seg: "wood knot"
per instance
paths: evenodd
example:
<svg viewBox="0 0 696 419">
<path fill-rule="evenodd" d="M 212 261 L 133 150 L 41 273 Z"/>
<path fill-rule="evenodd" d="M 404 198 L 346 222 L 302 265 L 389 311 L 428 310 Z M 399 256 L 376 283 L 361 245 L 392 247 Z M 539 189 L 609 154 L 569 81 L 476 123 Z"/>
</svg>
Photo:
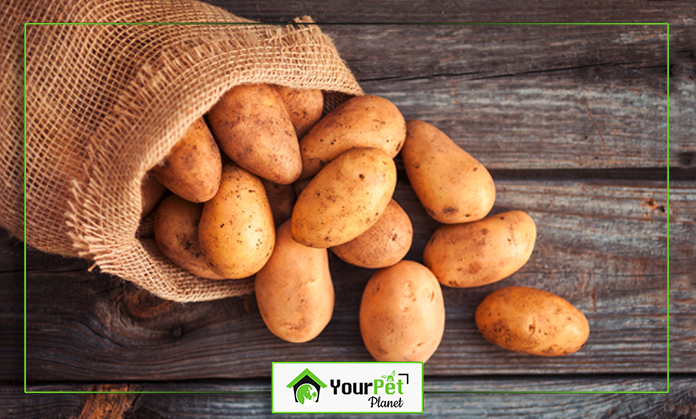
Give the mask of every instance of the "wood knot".
<svg viewBox="0 0 696 419">
<path fill-rule="evenodd" d="M 178 339 L 179 338 L 183 335 L 183 330 L 181 326 L 179 326 L 172 330 L 172 335 L 173 337 Z"/>
</svg>

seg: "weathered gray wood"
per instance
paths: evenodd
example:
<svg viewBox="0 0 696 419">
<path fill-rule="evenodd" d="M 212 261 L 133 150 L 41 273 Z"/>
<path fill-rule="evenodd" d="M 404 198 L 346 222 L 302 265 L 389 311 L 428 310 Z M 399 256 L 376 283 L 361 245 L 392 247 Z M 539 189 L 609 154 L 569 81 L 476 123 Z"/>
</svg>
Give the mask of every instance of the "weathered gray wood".
<svg viewBox="0 0 696 419">
<path fill-rule="evenodd" d="M 538 224 L 537 246 L 531 260 L 521 271 L 498 284 L 467 290 L 444 288 L 447 317 L 446 329 L 442 345 L 426 365 L 427 376 L 462 376 L 482 374 L 540 374 L 654 372 L 666 372 L 666 245 L 665 182 L 586 180 L 582 181 L 502 180 L 497 182 L 498 196 L 494 213 L 516 208 L 529 212 Z M 289 344 L 273 336 L 263 325 L 253 296 L 205 303 L 182 305 L 160 300 L 115 278 L 95 273 L 30 273 L 28 285 L 28 376 L 31 381 L 64 380 L 159 380 L 269 376 L 271 361 L 290 360 L 314 360 L 367 361 L 371 359 L 362 343 L 356 317 L 363 288 L 373 271 L 349 266 L 336 258 L 330 259 L 337 297 L 333 320 L 316 340 L 303 344 Z M 513 284 L 538 287 L 565 297 L 587 315 L 592 331 L 589 342 L 577 355 L 547 359 L 512 353 L 491 345 L 480 336 L 472 319 L 477 304 L 492 290 Z M 672 289 L 670 367 L 673 372 L 693 372 L 696 349 L 693 277 L 696 231 L 693 202 L 696 190 L 690 182 L 674 182 L 671 186 L 671 285 Z M 437 225 L 426 214 L 402 174 L 395 197 L 414 221 L 414 244 L 407 258 L 421 261 L 422 249 Z"/>
<path fill-rule="evenodd" d="M 573 18 L 550 14 L 545 5 L 525 6 L 521 14 L 508 14 L 508 8 L 517 9 L 519 5 L 504 1 L 494 13 L 480 14 L 484 7 L 478 3 L 457 7 L 453 5 L 414 5 L 398 2 L 361 7 L 357 12 L 347 1 L 328 5 L 305 2 L 302 7 L 284 7 L 274 2 L 250 8 L 248 3 L 218 1 L 213 3 L 243 16 L 268 22 L 290 20 L 294 13 L 313 14 L 318 22 L 355 22 L 361 25 L 325 25 L 321 28 L 334 38 L 336 45 L 367 93 L 381 95 L 395 102 L 407 118 L 425 119 L 441 128 L 490 168 L 590 168 L 666 166 L 666 26 L 498 26 L 368 25 L 369 22 L 520 22 L 569 21 L 578 22 L 627 21 L 641 17 L 643 22 L 671 21 L 670 37 L 670 129 L 670 166 L 690 167 L 696 166 L 696 113 L 696 91 L 694 87 L 696 72 L 696 30 L 691 24 L 696 15 L 686 4 L 662 3 L 648 13 L 634 2 L 623 2 L 621 19 L 608 19 L 601 7 L 585 8 L 564 3 L 564 10 L 573 10 Z M 523 20 L 532 9 L 542 9 L 529 20 Z M 504 10 L 506 17 L 497 21 L 494 16 Z M 399 14 L 384 13 L 391 8 L 398 8 Z M 431 13 L 442 7 L 445 15 Z"/>
<path fill-rule="evenodd" d="M 260 3 L 255 1 L 219 0 L 205 0 L 206 2 L 220 7 L 246 18 L 269 22 L 288 22 L 298 16 L 311 15 L 317 22 L 326 23 L 424 22 L 669 22 L 675 28 L 686 27 L 693 24 L 694 11 L 690 0 L 659 1 L 647 2 L 639 0 L 614 0 L 598 3 L 588 0 L 570 0 L 560 3 L 501 0 L 492 5 L 484 0 L 473 0 L 465 3 L 455 2 L 438 2 L 398 0 L 387 0 L 379 2 L 367 2 L 357 7 L 350 1 L 334 1 L 308 0 L 290 3 L 279 0 L 273 0 Z"/>
<path fill-rule="evenodd" d="M 696 416 L 696 382 L 695 378 L 672 378 L 669 394 L 477 394 L 433 393 L 442 388 L 453 388 L 448 380 L 433 379 L 427 380 L 425 399 L 424 417 L 436 418 L 443 417 L 473 418 L 492 417 L 549 418 L 601 417 L 686 419 Z M 217 384 L 197 383 L 164 385 L 147 383 L 134 387 L 143 391 L 251 391 L 246 393 L 228 394 L 146 394 L 138 396 L 123 418 L 163 418 L 271 416 L 269 383 L 253 381 L 244 385 L 232 382 L 224 382 Z M 16 387 L 0 387 L 0 415 L 4 417 L 23 418 L 76 417 L 82 410 L 89 395 L 25 395 Z M 578 378 L 564 381 L 575 389 L 593 388 L 603 391 L 661 391 L 661 389 L 646 389 L 639 378 L 614 378 L 611 384 L 593 386 L 593 378 Z M 487 380 L 475 379 L 463 381 L 466 388 L 475 388 L 479 391 L 515 391 L 530 384 L 529 380 L 513 378 Z M 30 387 L 36 391 L 92 390 L 94 386 L 52 386 Z M 557 379 L 540 378 L 530 382 L 544 387 Z M 126 395 L 103 396 L 115 399 L 127 397 Z M 353 415 L 333 415 L 330 417 L 358 417 Z"/>
<path fill-rule="evenodd" d="M 9 383 L 21 379 L 23 374 L 23 295 L 22 272 L 17 273 L 0 273 L 0 383 Z M 1 243 L 0 249 L 4 248 L 5 243 Z"/>
<path fill-rule="evenodd" d="M 552 27 L 326 26 L 321 28 L 330 35 L 367 92 L 391 98 L 409 118 L 422 118 L 438 125 L 495 172 L 508 176 L 500 182 L 497 209 L 527 209 L 538 222 L 540 235 L 532 261 L 520 273 L 498 285 L 470 291 L 445 289 L 448 320 L 444 343 L 426 367 L 430 389 L 519 389 L 531 385 L 596 389 L 600 374 L 611 372 L 655 372 L 655 378 L 617 380 L 615 389 L 658 390 L 665 363 L 665 201 L 664 182 L 644 182 L 639 179 L 656 179 L 655 171 L 638 170 L 644 167 L 664 167 L 666 146 L 663 113 L 665 40 L 661 27 Z M 265 330 L 252 297 L 183 306 L 159 300 L 115 278 L 85 271 L 90 263 L 29 251 L 30 380 L 163 380 L 196 378 L 269 376 L 271 360 L 307 359 L 307 352 L 322 360 L 369 360 L 357 329 L 357 307 L 370 271 L 351 267 L 333 257 L 332 264 L 338 297 L 335 318 L 318 341 L 300 345 L 285 344 Z M 635 0 L 596 2 L 573 0 L 563 2 L 473 1 L 462 3 L 386 1 L 375 3 L 301 1 L 210 1 L 245 17 L 267 22 L 287 22 L 296 16 L 310 14 L 319 22 L 500 21 L 669 21 L 671 25 L 671 168 L 680 167 L 679 178 L 693 181 L 696 164 L 696 89 L 696 14 L 691 1 L 646 2 Z M 510 284 L 537 286 L 564 296 L 588 314 L 593 332 L 589 343 L 580 353 L 564 359 L 542 360 L 505 352 L 486 343 L 473 327 L 473 308 L 490 290 Z M 434 417 L 522 416 L 527 417 L 695 417 L 692 379 L 674 381 L 670 396 L 476 396 L 428 395 L 425 412 Z M 694 183 L 672 183 L 671 254 L 671 371 L 693 372 L 696 358 L 696 243 Z M 16 382 L 22 374 L 22 280 L 21 243 L 0 234 L 0 382 Z M 266 394 L 239 396 L 143 396 L 128 417 L 232 416 L 270 413 Z M 21 396 L 15 388 L 0 388 L 0 406 L 10 406 L 11 414 L 0 411 L 0 417 L 71 417 L 79 415 L 85 396 Z M 435 227 L 402 181 L 396 197 L 416 223 L 416 240 L 409 258 L 419 260 L 425 242 Z M 518 378 L 505 376 L 487 383 L 467 375 L 526 374 Z M 264 384 L 244 381 L 220 386 L 227 388 L 264 388 Z M 595 374 L 584 384 L 558 374 Z M 529 182 L 524 168 L 538 170 Z M 600 384 L 612 389 L 611 377 Z M 206 387 L 194 382 L 181 388 Z M 433 382 L 432 375 L 451 376 Z"/>
</svg>

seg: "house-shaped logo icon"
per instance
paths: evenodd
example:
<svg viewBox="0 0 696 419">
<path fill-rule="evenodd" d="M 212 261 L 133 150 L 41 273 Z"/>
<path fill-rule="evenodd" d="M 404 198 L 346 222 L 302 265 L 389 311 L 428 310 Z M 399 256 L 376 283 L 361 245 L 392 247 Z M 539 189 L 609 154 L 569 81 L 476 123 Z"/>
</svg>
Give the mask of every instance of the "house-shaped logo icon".
<svg viewBox="0 0 696 419">
<path fill-rule="evenodd" d="M 287 385 L 288 388 L 293 388 L 293 392 L 295 396 L 295 401 L 303 404 L 307 404 L 310 402 L 318 402 L 320 389 L 328 386 L 321 381 L 321 380 L 308 369 L 306 369 Z"/>
</svg>

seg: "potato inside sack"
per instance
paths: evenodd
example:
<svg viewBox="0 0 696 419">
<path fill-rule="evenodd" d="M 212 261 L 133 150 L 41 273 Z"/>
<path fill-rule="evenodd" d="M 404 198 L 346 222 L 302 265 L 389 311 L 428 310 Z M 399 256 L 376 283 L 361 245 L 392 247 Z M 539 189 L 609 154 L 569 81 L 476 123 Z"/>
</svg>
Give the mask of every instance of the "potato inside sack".
<svg viewBox="0 0 696 419">
<path fill-rule="evenodd" d="M 298 178 L 302 170 L 302 162 L 296 133 L 286 107 L 278 92 L 271 86 L 263 84 L 237 86 L 226 92 L 208 113 L 207 119 L 214 136 L 221 148 L 236 164 L 260 177 L 279 184 L 290 184 Z"/>
<path fill-rule="evenodd" d="M 495 188 L 493 180 L 486 168 L 437 128 L 425 122 L 411 119 L 407 124 L 408 134 L 401 153 L 407 175 L 415 193 L 429 214 L 437 221 L 447 224 L 471 222 L 484 218 L 492 209 L 495 198 Z"/>
<path fill-rule="evenodd" d="M 184 136 L 172 149 L 162 162 L 154 167 L 151 171 L 156 179 L 174 193 L 191 202 L 204 202 L 212 198 L 217 191 L 220 181 L 222 163 L 219 149 L 203 118 L 199 118 L 189 127 Z"/>
<path fill-rule="evenodd" d="M 346 262 L 357 266 L 374 269 L 387 267 L 395 264 L 404 258 L 411 247 L 413 236 L 413 230 L 411 221 L 407 214 L 396 201 L 392 199 L 375 224 L 359 236 L 349 242 L 331 248 L 332 252 Z"/>
<path fill-rule="evenodd" d="M 312 127 L 321 119 L 324 103 L 323 94 L 321 90 L 303 90 L 293 89 L 283 86 L 276 85 L 275 88 L 283 100 L 288 110 L 289 115 L 296 132 L 297 138 L 302 138 L 307 132 Z"/>
<path fill-rule="evenodd" d="M 563 298 L 542 290 L 524 287 L 506 287 L 493 292 L 483 300 L 477 308 L 475 316 L 477 326 L 486 339 L 497 346 L 516 352 L 550 357 L 567 355 L 578 351 L 586 342 L 590 334 L 589 324 L 584 314 Z"/>
<path fill-rule="evenodd" d="M 198 228 L 204 204 L 189 202 L 176 195 L 170 195 L 158 206 L 154 222 L 154 232 L 155 240 L 162 253 L 176 265 L 202 278 L 217 279 L 225 279 L 209 268 L 199 244 Z"/>
<path fill-rule="evenodd" d="M 352 98 L 340 105 L 314 125 L 306 135 L 301 139 L 300 144 L 302 156 L 302 174 L 299 179 L 311 178 L 330 162 L 348 150 L 355 148 L 376 148 L 382 150 L 391 158 L 395 157 L 403 145 L 406 135 L 406 126 L 403 116 L 393 103 L 381 97 L 366 95 Z"/>
<path fill-rule="evenodd" d="M 440 284 L 430 270 L 421 264 L 411 261 L 401 261 L 395 265 L 378 271 L 370 279 L 363 293 L 359 314 L 361 334 L 366 347 L 376 361 L 427 361 L 437 349 L 443 336 L 445 324 L 445 308 Z"/>
<path fill-rule="evenodd" d="M 199 226 L 199 242 L 208 263 L 212 270 L 225 278 L 236 279 L 248 277 L 259 271 L 271 256 L 275 240 L 275 231 L 272 212 L 262 182 L 258 177 L 234 164 L 229 164 L 223 167 L 221 183 L 217 194 L 204 205 Z"/>
<path fill-rule="evenodd" d="M 326 327 L 332 316 L 334 305 L 334 290 L 329 269 L 327 250 L 307 247 L 297 243 L 292 237 L 290 220 L 278 227 L 276 238 L 276 244 L 270 259 L 262 269 L 256 274 L 255 287 L 259 310 L 266 325 L 273 334 L 289 342 L 305 342 L 315 338 Z"/>
<path fill-rule="evenodd" d="M 343 154 L 328 165 L 307 185 L 298 198 L 292 216 L 292 234 L 294 239 L 301 244 L 312 247 L 327 248 L 345 243 L 357 237 L 375 224 L 389 203 L 396 187 L 396 167 L 393 159 L 381 150 L 369 148 L 351 150 Z"/>
<path fill-rule="evenodd" d="M 462 288 L 482 286 L 499 281 L 513 274 L 526 264 L 532 254 L 536 239 L 536 227 L 532 218 L 523 211 L 512 211 L 494 215 L 472 223 L 448 225 L 440 227 L 431 237 L 425 248 L 423 256 L 425 265 L 429 267 L 443 285 Z"/>
</svg>

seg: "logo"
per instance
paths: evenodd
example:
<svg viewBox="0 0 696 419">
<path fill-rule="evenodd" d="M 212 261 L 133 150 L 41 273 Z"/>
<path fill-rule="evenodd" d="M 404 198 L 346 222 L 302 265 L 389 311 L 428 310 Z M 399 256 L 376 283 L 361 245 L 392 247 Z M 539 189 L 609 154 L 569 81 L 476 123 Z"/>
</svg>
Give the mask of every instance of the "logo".
<svg viewBox="0 0 696 419">
<path fill-rule="evenodd" d="M 327 387 L 319 378 L 308 369 L 306 369 L 287 385 L 288 388 L 293 388 L 295 398 L 295 402 L 298 402 L 304 405 L 313 402 L 318 402 L 321 389 Z"/>
<path fill-rule="evenodd" d="M 272 413 L 423 413 L 423 362 L 273 362 L 272 367 Z"/>
</svg>

